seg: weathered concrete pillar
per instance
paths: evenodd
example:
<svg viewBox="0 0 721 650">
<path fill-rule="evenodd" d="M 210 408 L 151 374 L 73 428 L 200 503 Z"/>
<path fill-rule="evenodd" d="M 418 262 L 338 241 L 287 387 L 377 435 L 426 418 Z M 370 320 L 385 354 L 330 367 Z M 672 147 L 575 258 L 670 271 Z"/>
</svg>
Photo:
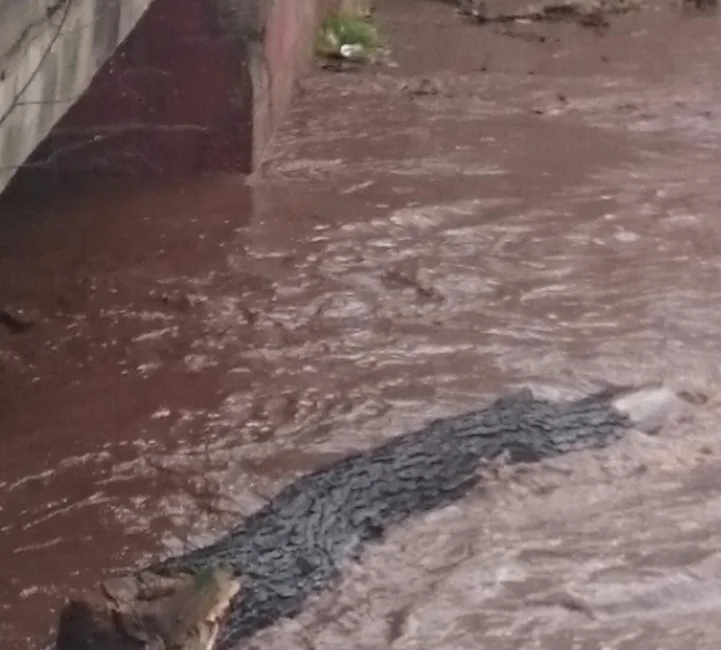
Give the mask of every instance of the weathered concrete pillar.
<svg viewBox="0 0 721 650">
<path fill-rule="evenodd" d="M 82 81 L 58 83 L 49 72 L 35 95 L 48 98 L 54 114 L 38 126 L 43 107 L 10 120 L 14 126 L 0 124 L 0 137 L 10 143 L 5 167 L 20 164 L 62 112 L 66 111 L 51 132 L 25 163 L 28 168 L 52 172 L 105 172 L 138 175 L 183 174 L 231 170 L 250 172 L 257 168 L 272 133 L 288 106 L 296 76 L 310 60 L 315 31 L 321 14 L 334 0 L 153 0 L 146 9 L 140 0 L 55 0 L 55 11 L 80 10 L 80 5 L 116 7 L 110 14 L 102 13 L 105 27 L 92 29 L 95 45 L 120 41 L 128 29 L 131 6 L 138 23 L 110 58 L 97 56 L 93 60 L 100 68 L 86 91 Z M 67 36 L 63 49 L 49 51 L 57 75 L 64 75 L 67 67 L 82 65 L 92 68 L 82 27 L 77 29 L 76 42 Z M 55 85 L 62 85 L 68 101 L 58 108 Z M 0 9 L 17 0 L 0 0 Z M 0 190 L 10 176 L 0 177 Z M 16 60 L 28 65 L 21 55 Z"/>
</svg>

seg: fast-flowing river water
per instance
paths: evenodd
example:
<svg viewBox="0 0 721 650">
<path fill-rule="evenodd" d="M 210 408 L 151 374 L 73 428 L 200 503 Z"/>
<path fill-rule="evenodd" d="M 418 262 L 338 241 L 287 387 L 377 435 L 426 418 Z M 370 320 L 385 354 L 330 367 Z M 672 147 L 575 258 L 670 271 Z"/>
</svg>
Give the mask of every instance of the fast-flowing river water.
<svg viewBox="0 0 721 650">
<path fill-rule="evenodd" d="M 0 633 L 4 650 L 41 649 L 63 599 L 117 570 L 212 539 L 295 477 L 349 451 L 368 447 L 436 417 L 478 407 L 501 393 L 526 385 L 550 395 L 582 394 L 604 381 L 664 380 L 710 391 L 712 401 L 656 438 L 634 435 L 611 449 L 496 473 L 469 499 L 393 531 L 300 616 L 258 634 L 254 648 L 363 648 L 696 650 L 719 647 L 721 595 L 721 409 L 713 399 L 721 359 L 721 73 L 718 17 L 664 9 L 617 19 L 603 34 L 574 25 L 482 26 L 464 23 L 447 4 L 417 0 L 382 2 L 379 15 L 397 65 L 344 74 L 314 72 L 276 140 L 265 174 L 249 183 L 234 174 L 157 184 L 46 188 L 4 199 L 0 238 L 0 304 L 32 314 L 33 326 L 19 333 L 0 324 Z"/>
</svg>

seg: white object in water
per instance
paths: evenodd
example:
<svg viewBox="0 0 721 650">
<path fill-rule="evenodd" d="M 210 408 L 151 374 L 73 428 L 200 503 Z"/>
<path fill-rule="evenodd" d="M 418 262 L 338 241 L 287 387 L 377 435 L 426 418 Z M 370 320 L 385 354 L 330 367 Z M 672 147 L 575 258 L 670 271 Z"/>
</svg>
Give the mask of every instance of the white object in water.
<svg viewBox="0 0 721 650">
<path fill-rule="evenodd" d="M 339 50 L 341 56 L 345 58 L 352 59 L 359 59 L 364 57 L 365 51 L 364 47 L 359 44 L 343 44 Z"/>
<path fill-rule="evenodd" d="M 671 420 L 681 415 L 685 407 L 685 402 L 670 388 L 663 386 L 655 386 L 633 390 L 613 400 L 613 405 L 615 409 L 627 415 L 633 423 L 634 427 L 643 432 L 651 434 L 658 432 L 661 428 Z"/>
</svg>

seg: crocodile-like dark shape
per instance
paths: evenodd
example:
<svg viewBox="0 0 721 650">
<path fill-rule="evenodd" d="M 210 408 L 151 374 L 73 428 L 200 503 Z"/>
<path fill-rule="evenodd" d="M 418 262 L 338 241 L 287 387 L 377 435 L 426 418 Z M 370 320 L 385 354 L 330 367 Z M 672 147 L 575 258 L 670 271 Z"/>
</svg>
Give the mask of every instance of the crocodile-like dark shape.
<svg viewBox="0 0 721 650">
<path fill-rule="evenodd" d="M 578 450 L 604 447 L 620 439 L 632 424 L 629 418 L 612 407 L 613 390 L 572 401 L 554 402 L 537 399 L 527 390 L 501 398 L 482 410 L 431 422 L 420 430 L 402 435 L 376 448 L 350 455 L 297 480 L 218 542 L 151 567 L 154 571 L 180 567 L 197 568 L 213 564 L 228 564 L 247 581 L 233 605 L 217 645 L 217 650 L 236 650 L 243 640 L 279 619 L 296 615 L 312 593 L 328 584 L 344 561 L 359 554 L 365 541 L 380 537 L 385 529 L 413 515 L 458 501 L 478 480 L 479 461 L 506 455 L 510 462 L 532 462 Z"/>
</svg>

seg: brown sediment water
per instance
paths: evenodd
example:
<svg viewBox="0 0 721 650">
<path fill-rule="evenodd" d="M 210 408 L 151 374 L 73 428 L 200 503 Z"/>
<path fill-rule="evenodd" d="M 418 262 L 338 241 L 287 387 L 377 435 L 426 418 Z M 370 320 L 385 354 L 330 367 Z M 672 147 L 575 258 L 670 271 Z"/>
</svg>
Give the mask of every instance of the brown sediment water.
<svg viewBox="0 0 721 650">
<path fill-rule="evenodd" d="M 459 413 L 523 384 L 554 396 L 584 393 L 603 381 L 665 380 L 714 392 L 721 362 L 721 308 L 715 294 L 721 279 L 720 189 L 721 85 L 719 17 L 665 8 L 613 19 L 602 33 L 574 25 L 475 25 L 462 21 L 446 3 L 417 0 L 382 2 L 378 19 L 392 45 L 394 65 L 345 74 L 314 72 L 279 135 L 264 175 L 249 183 L 233 174 L 144 187 L 39 188 L 4 198 L 0 238 L 0 306 L 28 318 L 23 332 L 0 325 L 0 637 L 6 650 L 43 648 L 63 599 L 114 571 L 212 539 L 299 474 L 350 451 L 365 448 L 443 414 Z M 296 620 L 281 622 L 255 637 L 256 648 L 541 648 L 716 649 L 721 641 L 721 503 L 719 407 L 714 398 L 689 420 L 654 438 L 634 434 L 613 449 L 579 454 L 494 476 L 462 504 L 413 520 L 374 546 Z"/>
</svg>

